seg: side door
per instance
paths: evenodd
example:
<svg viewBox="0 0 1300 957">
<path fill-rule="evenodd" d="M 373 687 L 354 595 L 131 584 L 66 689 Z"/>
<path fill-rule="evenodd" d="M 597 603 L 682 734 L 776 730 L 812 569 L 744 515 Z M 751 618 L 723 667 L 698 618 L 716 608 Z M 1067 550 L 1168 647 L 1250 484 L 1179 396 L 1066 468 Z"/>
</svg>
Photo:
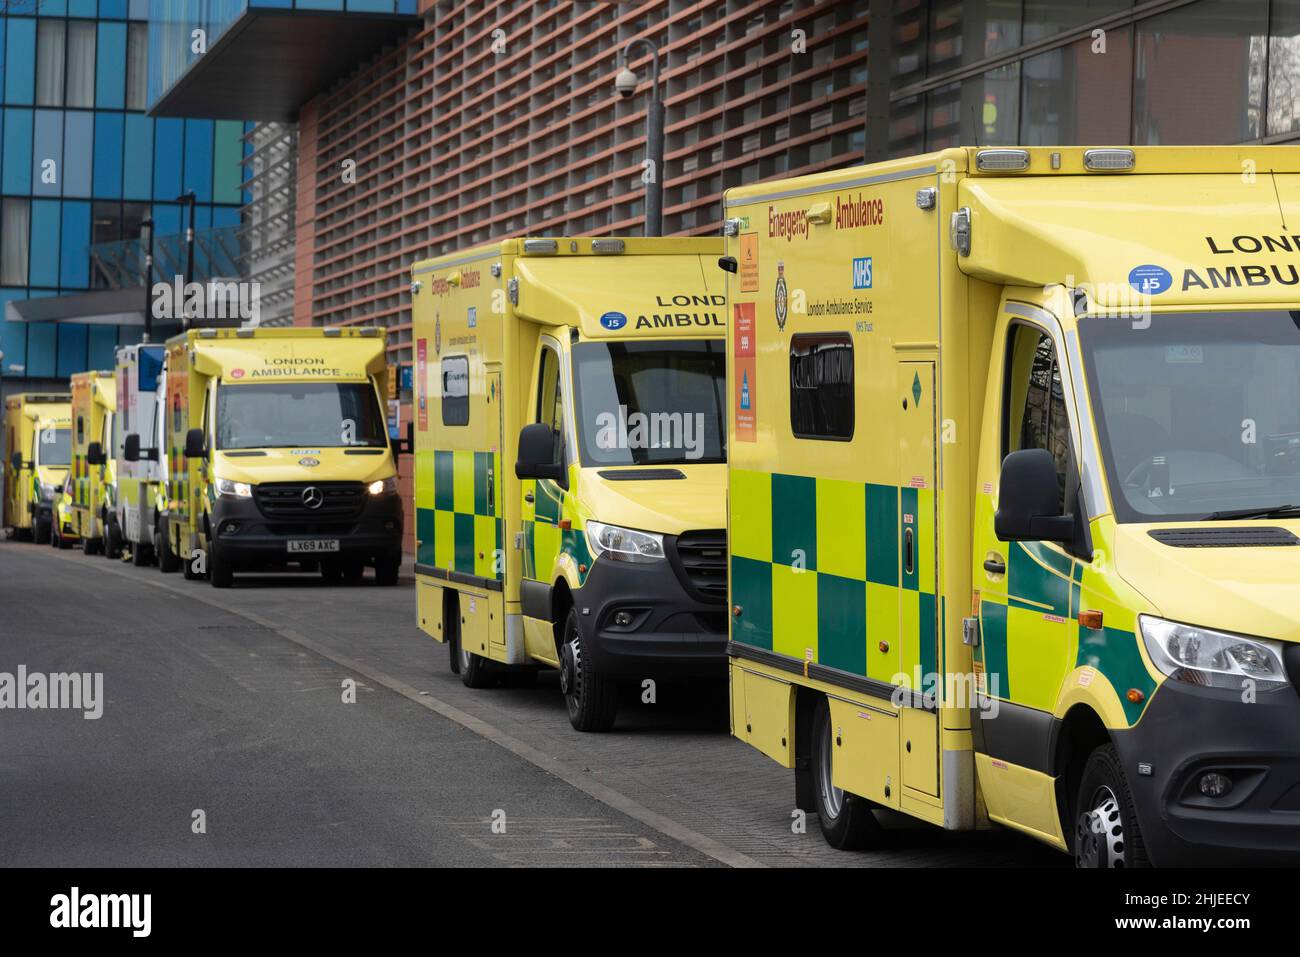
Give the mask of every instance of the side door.
<svg viewBox="0 0 1300 957">
<path fill-rule="evenodd" d="M 545 479 L 521 482 L 523 529 L 523 578 L 550 586 L 554 567 L 562 546 L 561 519 L 567 479 L 561 482 Z M 568 429 L 565 412 L 567 388 L 564 373 L 564 354 L 559 341 L 549 336 L 542 336 L 539 343 L 536 366 L 536 392 L 530 409 L 529 424 L 539 422 L 550 426 L 554 437 L 557 461 L 567 464 L 569 460 L 566 437 Z M 524 608 L 527 616 L 540 618 L 540 608 Z"/>
<path fill-rule="evenodd" d="M 979 592 L 980 646 L 985 693 L 999 701 L 998 717 L 981 718 L 984 749 L 991 757 L 1035 771 L 1046 772 L 1051 716 L 1068 669 L 1070 596 L 1077 561 L 1056 542 L 999 542 L 994 529 L 994 507 L 980 508 L 975 531 L 974 581 Z M 1063 510 L 1077 510 L 1078 473 L 1066 397 L 1063 390 L 1059 347 L 1047 326 L 1012 318 L 994 343 L 1001 370 L 997 433 L 984 440 L 998 442 L 997 469 L 1009 452 L 1033 448 L 1047 449 L 1054 456 Z M 984 482 L 997 482 L 996 473 L 982 476 Z"/>
<path fill-rule="evenodd" d="M 895 378 L 900 398 L 897 415 L 899 509 L 898 656 L 906 685 L 917 691 L 941 690 L 942 680 L 938 661 L 937 514 L 936 486 L 938 417 L 936 371 L 934 361 L 899 361 Z M 914 696 L 913 705 L 901 713 L 902 774 L 904 786 L 938 796 L 938 710 L 921 706 Z"/>
</svg>

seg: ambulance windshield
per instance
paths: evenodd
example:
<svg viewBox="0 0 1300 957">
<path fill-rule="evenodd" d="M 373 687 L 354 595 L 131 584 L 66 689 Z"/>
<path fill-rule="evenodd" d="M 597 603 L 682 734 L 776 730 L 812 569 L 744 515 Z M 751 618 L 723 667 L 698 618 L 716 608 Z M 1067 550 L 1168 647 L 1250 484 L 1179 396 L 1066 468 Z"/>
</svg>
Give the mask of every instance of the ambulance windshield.
<svg viewBox="0 0 1300 957">
<path fill-rule="evenodd" d="M 326 382 L 276 382 L 255 384 L 221 385 L 217 391 L 216 449 L 223 450 L 286 447 L 340 447 L 349 446 L 380 447 L 388 445 L 386 424 L 370 382 L 350 383 Z"/>
<path fill-rule="evenodd" d="M 1154 315 L 1140 320 L 1094 316 L 1081 319 L 1079 327 L 1088 384 L 1117 519 L 1126 522 L 1283 517 L 1300 504 L 1300 311 L 1245 311 Z"/>
<path fill-rule="evenodd" d="M 635 342 L 586 342 L 573 346 L 575 402 L 583 465 L 674 465 L 724 462 L 726 425 L 725 344 L 720 339 Z"/>
<path fill-rule="evenodd" d="M 71 432 L 69 428 L 42 427 L 38 434 L 36 463 L 40 466 L 67 467 L 71 460 Z"/>
</svg>

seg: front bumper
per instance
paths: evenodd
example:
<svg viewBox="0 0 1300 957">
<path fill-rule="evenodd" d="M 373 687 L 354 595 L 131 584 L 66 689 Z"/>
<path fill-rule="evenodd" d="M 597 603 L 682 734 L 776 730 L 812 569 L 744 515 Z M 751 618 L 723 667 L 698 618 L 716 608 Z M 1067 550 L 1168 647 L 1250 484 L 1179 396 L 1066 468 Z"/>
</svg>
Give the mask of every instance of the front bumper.
<svg viewBox="0 0 1300 957">
<path fill-rule="evenodd" d="M 358 514 L 353 517 L 317 521 L 266 517 L 252 498 L 218 498 L 212 508 L 209 521 L 212 545 L 222 558 L 239 566 L 280 565 L 289 562 L 313 560 L 354 560 L 369 561 L 400 556 L 403 530 L 403 505 L 399 494 L 366 497 Z M 287 542 L 300 539 L 338 540 L 339 552 L 289 553 Z"/>
<path fill-rule="evenodd" d="M 637 564 L 598 559 L 594 561 L 583 585 L 573 593 L 584 655 L 590 655 L 596 667 L 615 677 L 726 677 L 727 622 L 725 605 L 692 599 L 667 560 L 648 564 Z M 617 625 L 613 619 L 618 612 L 628 612 L 633 618 L 629 625 Z"/>
<path fill-rule="evenodd" d="M 1161 684 L 1137 726 L 1113 735 L 1135 803 L 1145 845 L 1152 862 L 1158 866 L 1215 865 L 1294 865 L 1300 862 L 1300 693 L 1294 687 L 1258 694 L 1254 703 L 1243 703 L 1241 691 L 1202 688 L 1170 679 Z M 1235 782 L 1227 795 L 1214 799 L 1202 796 L 1197 782 L 1211 769 L 1227 774 Z"/>
</svg>

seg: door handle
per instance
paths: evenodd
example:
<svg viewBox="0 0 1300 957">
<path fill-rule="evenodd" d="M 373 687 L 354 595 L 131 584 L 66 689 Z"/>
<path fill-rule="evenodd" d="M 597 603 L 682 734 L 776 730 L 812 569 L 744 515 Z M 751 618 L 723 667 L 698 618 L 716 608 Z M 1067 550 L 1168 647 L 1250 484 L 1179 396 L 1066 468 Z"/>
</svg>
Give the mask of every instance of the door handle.
<svg viewBox="0 0 1300 957">
<path fill-rule="evenodd" d="M 530 491 L 524 494 L 524 501 L 530 504 L 534 502 L 534 494 Z"/>
<path fill-rule="evenodd" d="M 999 556 L 995 555 L 987 559 L 983 562 L 983 566 L 986 572 L 992 575 L 1002 575 L 1006 573 L 1006 565 L 1004 560 Z"/>
<path fill-rule="evenodd" d="M 908 527 L 904 533 L 904 568 L 906 573 L 910 575 L 914 569 L 914 533 L 912 528 Z"/>
</svg>

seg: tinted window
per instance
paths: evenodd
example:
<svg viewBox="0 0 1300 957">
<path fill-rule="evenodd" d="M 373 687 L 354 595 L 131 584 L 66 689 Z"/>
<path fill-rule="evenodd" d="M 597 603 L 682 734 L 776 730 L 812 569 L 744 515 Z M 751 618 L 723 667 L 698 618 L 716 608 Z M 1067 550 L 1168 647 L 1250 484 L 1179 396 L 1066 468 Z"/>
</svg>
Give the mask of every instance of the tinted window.
<svg viewBox="0 0 1300 957">
<path fill-rule="evenodd" d="M 463 426 L 469 423 L 469 375 L 468 360 L 466 356 L 450 356 L 442 360 L 441 370 L 442 421 L 444 426 Z"/>
<path fill-rule="evenodd" d="M 790 403 L 792 432 L 798 438 L 851 440 L 854 430 L 854 354 L 852 341 L 847 333 L 801 334 L 792 337 L 790 349 Z"/>
<path fill-rule="evenodd" d="M 1047 449 L 1055 459 L 1062 509 L 1065 504 L 1065 490 L 1070 451 L 1069 428 L 1059 367 L 1051 339 L 1039 330 L 1026 325 L 1012 325 L 1008 346 L 1004 407 L 1006 414 L 1003 447 L 1004 454 L 1023 449 Z"/>
</svg>

